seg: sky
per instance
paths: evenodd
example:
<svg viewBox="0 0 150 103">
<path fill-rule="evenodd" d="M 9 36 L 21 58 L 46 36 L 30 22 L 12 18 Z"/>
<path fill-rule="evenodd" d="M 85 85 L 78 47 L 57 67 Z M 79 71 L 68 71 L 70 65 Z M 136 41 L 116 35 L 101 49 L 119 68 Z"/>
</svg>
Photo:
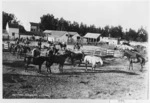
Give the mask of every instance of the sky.
<svg viewBox="0 0 150 103">
<path fill-rule="evenodd" d="M 118 1 L 112 0 L 114 1 L 104 1 L 100 0 L 96 1 L 86 0 L 70 0 L 72 1 L 64 0 L 57 0 L 43 1 L 45 0 L 39 1 L 30 1 L 22 1 L 24 0 L 18 1 L 13 1 L 7 0 L 9 1 L 3 1 L 2 4 L 2 11 L 4 11 L 8 13 L 13 13 L 25 28 L 25 29 L 29 31 L 30 29 L 30 22 L 35 22 L 39 23 L 40 21 L 40 17 L 41 17 L 45 14 L 53 14 L 56 18 L 60 18 L 62 17 L 66 20 L 68 20 L 72 22 L 75 21 L 79 23 L 83 22 L 85 24 L 90 25 L 94 24 L 97 27 L 104 27 L 107 25 L 112 26 L 116 26 L 120 25 L 122 26 L 124 30 L 131 28 L 136 30 L 141 27 L 148 28 L 149 17 L 148 13 L 149 8 L 149 4 L 148 0 L 138 1 L 133 0 L 129 0 L 123 1 L 125 0 Z"/>
</svg>

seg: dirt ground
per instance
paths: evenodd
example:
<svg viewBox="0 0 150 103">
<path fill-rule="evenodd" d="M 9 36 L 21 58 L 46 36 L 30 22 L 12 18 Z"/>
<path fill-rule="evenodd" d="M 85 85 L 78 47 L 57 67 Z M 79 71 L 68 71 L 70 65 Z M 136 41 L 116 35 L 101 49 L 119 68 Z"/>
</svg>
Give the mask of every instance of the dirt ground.
<svg viewBox="0 0 150 103">
<path fill-rule="evenodd" d="M 58 67 L 55 63 L 52 67 L 52 74 L 47 73 L 46 71 L 45 64 L 43 64 L 42 69 L 42 73 L 38 74 L 38 67 L 31 64 L 27 72 L 24 71 L 24 65 L 23 58 L 21 59 L 17 59 L 17 57 L 7 52 L 3 52 L 3 98 L 39 98 L 62 99 L 70 99 L 68 98 L 75 99 L 130 99 L 147 99 L 148 97 L 148 72 L 147 67 L 145 67 L 143 72 L 140 72 L 140 65 L 138 64 L 134 64 L 134 71 L 130 70 L 129 72 L 128 67 L 128 62 L 126 59 L 116 58 L 109 58 L 103 59 L 104 63 L 104 65 L 102 66 L 98 66 L 94 72 L 91 69 L 90 65 L 88 66 L 88 70 L 89 71 L 85 72 L 85 66 L 83 63 L 79 68 L 78 65 L 74 67 L 68 63 L 66 61 L 64 68 L 64 73 L 59 73 Z"/>
</svg>

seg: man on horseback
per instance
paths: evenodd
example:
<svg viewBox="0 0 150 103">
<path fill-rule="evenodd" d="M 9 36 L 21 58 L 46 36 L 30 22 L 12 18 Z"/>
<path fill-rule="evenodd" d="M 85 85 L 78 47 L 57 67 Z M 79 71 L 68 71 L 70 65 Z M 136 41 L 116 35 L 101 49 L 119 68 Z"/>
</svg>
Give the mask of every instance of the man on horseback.
<svg viewBox="0 0 150 103">
<path fill-rule="evenodd" d="M 27 37 L 24 42 L 25 42 L 25 46 L 29 46 L 29 41 Z"/>
<path fill-rule="evenodd" d="M 80 46 L 78 42 L 74 44 L 74 49 L 80 50 Z"/>
<path fill-rule="evenodd" d="M 19 40 L 20 39 L 16 38 L 16 45 L 19 45 Z"/>
<path fill-rule="evenodd" d="M 39 48 L 41 51 L 41 46 L 42 44 L 41 37 L 38 43 Z"/>
<path fill-rule="evenodd" d="M 39 57 L 40 55 L 40 51 L 39 47 L 37 47 L 33 49 L 32 52 L 32 57 Z"/>
</svg>

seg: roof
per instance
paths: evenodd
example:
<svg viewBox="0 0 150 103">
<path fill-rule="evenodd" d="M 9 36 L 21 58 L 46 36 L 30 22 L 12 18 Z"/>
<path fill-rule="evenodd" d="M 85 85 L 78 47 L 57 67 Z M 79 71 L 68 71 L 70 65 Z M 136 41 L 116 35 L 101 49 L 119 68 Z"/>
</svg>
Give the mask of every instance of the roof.
<svg viewBox="0 0 150 103">
<path fill-rule="evenodd" d="M 31 35 L 32 37 L 33 33 L 29 31 L 28 31 L 24 33 L 18 33 L 21 35 L 26 35 L 30 36 Z"/>
<path fill-rule="evenodd" d="M 30 22 L 31 25 L 34 26 L 39 26 L 39 23 Z"/>
<path fill-rule="evenodd" d="M 80 35 L 76 32 L 68 32 L 68 34 L 73 35 L 75 35 L 77 34 Z"/>
<path fill-rule="evenodd" d="M 88 33 L 83 37 L 88 38 L 92 38 L 96 39 L 102 34 L 96 33 Z"/>
<path fill-rule="evenodd" d="M 9 23 L 9 28 L 18 28 L 19 30 L 19 25 L 17 24 L 13 24 Z"/>
<path fill-rule="evenodd" d="M 62 31 L 50 30 L 46 30 L 42 33 L 46 34 L 50 34 L 50 36 L 56 37 L 60 37 L 64 35 L 65 34 L 67 34 L 67 31 Z"/>
<path fill-rule="evenodd" d="M 28 31 L 24 33 L 20 33 L 20 35 L 29 35 L 27 36 L 31 35 L 32 37 L 32 35 L 37 36 L 42 36 L 46 35 L 41 32 L 37 32 L 39 31 L 35 32 Z"/>
<path fill-rule="evenodd" d="M 46 35 L 42 32 L 36 31 L 32 32 L 34 31 L 30 32 L 35 36 L 44 36 Z"/>
</svg>

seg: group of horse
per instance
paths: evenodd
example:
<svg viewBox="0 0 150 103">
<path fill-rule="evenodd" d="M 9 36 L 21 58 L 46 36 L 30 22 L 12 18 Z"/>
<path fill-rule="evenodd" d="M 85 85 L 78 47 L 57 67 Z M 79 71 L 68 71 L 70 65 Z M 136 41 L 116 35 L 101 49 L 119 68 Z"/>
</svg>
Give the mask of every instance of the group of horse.
<svg viewBox="0 0 150 103">
<path fill-rule="evenodd" d="M 32 50 L 34 55 L 25 55 L 29 52 L 31 52 L 31 48 L 27 46 L 19 45 L 12 44 L 10 47 L 10 53 L 11 51 L 14 55 L 16 53 L 20 55 L 20 57 L 24 55 L 25 67 L 26 72 L 28 69 L 27 69 L 30 63 L 31 64 L 38 65 L 39 67 L 39 71 L 37 72 L 41 72 L 41 68 L 42 64 L 46 61 L 45 65 L 47 69 L 47 72 L 51 73 L 51 66 L 55 63 L 57 63 L 59 66 L 59 70 L 62 74 L 63 70 L 63 67 L 66 60 L 66 58 L 70 59 L 72 65 L 75 66 L 77 61 L 78 61 L 79 67 L 81 63 L 85 63 L 86 69 L 87 72 L 87 64 L 92 64 L 92 70 L 95 70 L 95 66 L 96 68 L 97 64 L 100 64 L 101 66 L 103 65 L 103 61 L 101 57 L 99 57 L 92 55 L 87 55 L 83 52 L 82 51 L 77 53 L 73 50 L 69 49 L 66 48 L 66 45 L 63 45 L 59 44 L 61 48 L 62 51 L 63 49 L 63 53 L 59 53 L 60 50 L 54 47 L 52 43 L 51 45 L 54 48 L 46 47 L 47 51 L 45 55 L 46 56 L 40 56 L 40 50 L 35 49 L 33 50 Z M 123 55 L 122 57 L 126 56 L 128 58 L 129 64 L 129 71 L 131 67 L 133 71 L 133 63 L 140 63 L 141 67 L 141 72 L 146 61 L 144 57 L 138 53 L 131 50 L 125 50 L 123 51 Z M 78 48 L 73 48 L 78 50 L 80 49 Z"/>
<path fill-rule="evenodd" d="M 127 58 L 129 62 L 129 70 L 132 69 L 133 71 L 133 64 L 136 63 L 140 63 L 141 67 L 140 71 L 144 70 L 143 69 L 143 65 L 144 66 L 146 61 L 147 61 L 145 57 L 141 54 L 139 50 L 136 50 L 138 49 L 134 47 L 129 44 L 127 45 L 128 44 L 123 44 L 121 45 L 117 45 L 115 49 L 121 50 L 120 51 L 123 53 L 123 57 L 127 57 Z"/>
</svg>

